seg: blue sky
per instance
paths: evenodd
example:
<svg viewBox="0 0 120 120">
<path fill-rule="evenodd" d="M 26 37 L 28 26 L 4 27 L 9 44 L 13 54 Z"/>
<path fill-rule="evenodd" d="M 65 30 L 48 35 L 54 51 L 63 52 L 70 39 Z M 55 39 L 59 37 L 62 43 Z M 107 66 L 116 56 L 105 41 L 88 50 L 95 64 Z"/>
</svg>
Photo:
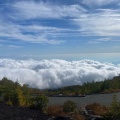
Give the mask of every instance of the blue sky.
<svg viewBox="0 0 120 120">
<path fill-rule="evenodd" d="M 120 0 L 108 0 L 110 1 L 104 0 L 19 0 L 21 1 L 15 0 L 5 0 L 0 2 L 0 57 L 3 58 L 26 59 L 30 58 L 35 59 L 62 59 L 71 60 L 90 59 L 107 62 L 120 63 L 120 4 Z"/>
</svg>

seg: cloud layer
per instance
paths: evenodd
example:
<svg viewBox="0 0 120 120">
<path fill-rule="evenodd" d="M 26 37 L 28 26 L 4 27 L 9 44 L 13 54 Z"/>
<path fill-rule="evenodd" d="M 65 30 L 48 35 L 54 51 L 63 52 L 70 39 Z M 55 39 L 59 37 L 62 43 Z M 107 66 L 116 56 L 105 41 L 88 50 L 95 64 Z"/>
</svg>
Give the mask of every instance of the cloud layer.
<svg viewBox="0 0 120 120">
<path fill-rule="evenodd" d="M 108 78 L 111 78 L 120 74 L 120 65 L 116 65 L 109 63 L 101 63 L 97 61 L 88 60 L 74 61 L 68 61 L 56 59 L 52 60 L 44 60 L 40 61 L 30 60 L 20 60 L 4 59 L 0 59 L 0 79 L 3 79 L 1 78 L 6 77 L 13 80 L 14 81 L 18 80 L 21 84 L 27 84 L 31 86 L 32 87 L 36 87 L 41 89 L 48 88 L 55 88 L 65 86 L 82 84 L 85 82 L 89 81 L 89 82 L 94 80 L 95 81 L 102 81 Z"/>
</svg>

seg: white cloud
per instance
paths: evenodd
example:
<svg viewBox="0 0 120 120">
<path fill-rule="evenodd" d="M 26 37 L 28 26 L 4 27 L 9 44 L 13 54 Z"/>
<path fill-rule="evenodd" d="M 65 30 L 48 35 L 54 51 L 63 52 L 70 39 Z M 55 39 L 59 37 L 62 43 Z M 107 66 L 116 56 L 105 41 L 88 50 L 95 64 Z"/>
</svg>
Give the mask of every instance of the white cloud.
<svg viewBox="0 0 120 120">
<path fill-rule="evenodd" d="M 102 6 L 110 4 L 119 3 L 119 0 L 83 0 L 83 3 L 89 6 Z"/>
<path fill-rule="evenodd" d="M 91 40 L 90 42 L 89 40 L 87 44 L 99 44 L 100 42 L 96 40 Z"/>
<path fill-rule="evenodd" d="M 13 45 L 8 45 L 8 47 L 13 48 L 21 48 L 21 46 Z"/>
<path fill-rule="evenodd" d="M 69 5 L 71 6 L 63 5 L 59 5 L 51 3 L 37 2 L 31 1 L 27 2 L 29 1 L 25 2 L 23 1 L 21 2 L 16 2 L 13 6 L 17 11 L 18 12 L 20 17 L 17 16 L 17 14 L 13 14 L 15 15 L 19 18 L 22 17 L 24 19 L 34 19 L 38 18 L 43 19 L 60 19 L 66 17 L 73 17 L 78 16 L 81 12 L 85 12 L 87 10 L 82 7 L 83 6 L 77 5 Z"/>
<path fill-rule="evenodd" d="M 58 60 L 60 59 L 52 60 L 44 60 L 40 61 L 30 60 L 18 60 L 4 59 L 0 59 L 0 79 L 3 79 L 1 78 L 6 77 L 15 81 L 18 79 L 21 84 L 25 84 L 24 83 L 28 84 L 33 87 L 42 88 L 40 89 L 47 88 L 54 88 L 64 86 L 72 85 L 81 84 L 88 81 L 103 81 L 104 79 L 111 78 L 119 74 L 120 74 L 120 67 L 110 63 L 102 63 L 95 61 L 90 60 L 72 61 Z"/>
<path fill-rule="evenodd" d="M 80 31 L 79 34 L 80 35 L 106 36 L 120 36 L 120 11 L 118 8 L 114 9 L 106 9 L 108 8 L 102 9 L 94 9 L 94 11 L 90 11 L 86 9 L 80 5 L 74 4 L 76 5 L 57 5 L 52 3 L 36 2 L 31 1 L 29 2 L 17 2 L 13 5 L 20 17 L 17 16 L 17 18 L 28 19 L 64 19 L 64 18 L 68 20 L 69 24 L 73 24 L 78 26 Z M 116 0 L 108 0 L 110 1 L 102 0 L 84 0 L 83 3 L 87 4 L 103 6 L 102 5 L 117 3 L 120 1 Z M 76 31 L 79 29 L 72 28 Z M 74 32 L 73 34 L 75 34 Z"/>
<path fill-rule="evenodd" d="M 119 38 L 115 37 L 102 37 L 98 39 L 94 39 L 90 41 L 88 41 L 88 44 L 98 44 L 104 42 L 120 42 Z M 113 46 L 116 48 L 118 47 Z"/>
<path fill-rule="evenodd" d="M 120 33 L 120 13 L 119 15 L 120 10 L 103 9 L 102 9 L 97 10 L 95 13 L 88 13 L 84 14 L 84 16 L 77 18 L 73 20 L 75 22 L 73 23 L 80 26 L 80 30 L 82 34 L 83 32 L 83 35 L 87 35 L 100 36 L 120 36 L 119 31 Z"/>
<path fill-rule="evenodd" d="M 70 29 L 57 27 L 53 27 L 53 25 L 49 26 L 42 25 L 38 24 L 34 21 L 33 22 L 31 25 L 26 25 L 28 24 L 20 25 L 21 21 L 28 19 L 28 20 L 37 19 L 48 19 L 52 18 L 52 19 L 56 18 L 71 17 L 78 15 L 80 11 L 84 11 L 84 9 L 78 5 L 64 6 L 55 5 L 46 3 L 41 3 L 43 2 L 37 3 L 33 1 L 26 2 L 22 1 L 23 2 L 17 2 L 12 5 L 9 4 L 9 7 L 15 12 L 8 12 L 6 16 L 2 13 L 1 12 L 0 25 L 0 36 L 5 38 L 6 39 L 23 41 L 27 42 L 45 44 L 55 44 L 53 45 L 60 44 L 66 42 L 65 40 L 61 40 L 61 37 L 74 36 L 74 35 L 70 33 L 76 33 L 77 30 Z M 17 23 L 13 22 L 11 22 L 15 20 L 18 21 Z M 7 17 L 7 21 L 6 19 Z"/>
<path fill-rule="evenodd" d="M 60 44 L 66 42 L 65 37 L 67 41 L 69 38 L 67 37 L 86 36 L 120 36 L 120 11 L 118 8 L 111 10 L 113 9 L 94 9 L 94 11 L 90 9 L 86 9 L 80 5 L 76 4 L 72 5 L 60 5 L 48 2 L 23 1 L 17 1 L 12 4 L 8 4 L 8 7 L 11 8 L 11 12 L 10 10 L 6 15 L 1 12 L 0 19 L 0 37 L 4 37 L 6 39 L 15 40 L 19 40 L 27 42 L 35 43 L 48 44 L 55 44 L 53 45 Z M 42 20 L 49 20 L 51 19 L 60 20 L 64 19 L 68 21 L 69 28 L 65 25 L 64 28 L 58 28 L 56 25 L 56 28 L 53 22 L 50 22 L 50 26 L 46 26 L 41 23 L 40 21 L 38 25 L 35 20 L 39 21 Z M 96 4 L 101 6 L 103 4 L 111 4 L 119 1 L 117 0 L 111 0 L 107 1 L 103 0 L 83 0 L 84 5 L 85 4 Z M 27 24 L 21 25 L 22 22 L 27 20 L 32 21 L 31 25 Z M 94 44 L 98 43 L 101 41 L 90 41 L 87 43 Z M 64 22 L 63 22 L 62 20 L 63 24 L 65 24 Z"/>
<path fill-rule="evenodd" d="M 16 41 L 15 40 L 30 42 L 33 43 L 51 44 L 55 44 L 54 45 L 63 43 L 63 41 L 62 40 L 58 40 L 55 38 L 50 37 L 52 38 L 47 37 L 50 35 L 51 35 L 51 36 L 55 34 L 56 32 L 56 34 L 63 30 L 64 31 L 68 31 L 60 28 L 51 27 L 43 26 L 35 25 L 37 26 L 31 26 L 33 25 L 29 26 L 25 25 L 26 26 L 21 25 L 17 25 L 13 23 L 9 23 L 2 21 L 0 21 L 0 36 L 3 37 L 7 38 L 8 39 Z M 32 34 L 24 34 L 28 32 L 32 32 Z"/>
</svg>

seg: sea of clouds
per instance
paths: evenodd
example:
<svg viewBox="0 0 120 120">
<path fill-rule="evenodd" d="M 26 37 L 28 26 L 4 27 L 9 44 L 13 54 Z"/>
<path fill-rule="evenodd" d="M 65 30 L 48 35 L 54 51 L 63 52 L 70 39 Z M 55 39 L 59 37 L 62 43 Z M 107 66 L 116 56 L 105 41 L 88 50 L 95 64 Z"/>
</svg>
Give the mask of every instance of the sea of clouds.
<svg viewBox="0 0 120 120">
<path fill-rule="evenodd" d="M 14 81 L 16 81 L 18 80 L 20 84 L 27 84 L 32 87 L 36 87 L 41 89 L 48 88 L 56 88 L 64 86 L 76 85 L 80 85 L 84 83 L 85 82 L 98 81 L 102 81 L 109 78 L 110 79 L 120 74 L 120 65 L 116 65 L 109 63 L 101 63 L 97 61 L 89 60 L 71 61 L 67 61 L 58 59 L 48 60 L 43 60 L 39 61 L 28 59 L 30 60 L 22 60 L 4 59 L 0 59 L 0 79 L 3 79 L 1 78 L 6 77 Z"/>
</svg>

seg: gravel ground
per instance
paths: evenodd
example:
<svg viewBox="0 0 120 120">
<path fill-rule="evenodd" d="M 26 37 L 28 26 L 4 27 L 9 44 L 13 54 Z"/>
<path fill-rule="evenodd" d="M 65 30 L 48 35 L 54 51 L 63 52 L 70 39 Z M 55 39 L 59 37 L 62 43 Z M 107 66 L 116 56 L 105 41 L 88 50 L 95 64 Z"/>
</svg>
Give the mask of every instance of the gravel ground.
<svg viewBox="0 0 120 120">
<path fill-rule="evenodd" d="M 0 103 L 0 120 L 71 120 L 70 118 L 66 117 L 60 117 L 62 116 L 55 117 L 49 116 L 45 114 L 44 114 L 38 110 L 31 109 L 27 108 L 12 106 L 7 105 L 3 103 Z"/>
<path fill-rule="evenodd" d="M 49 120 L 50 117 L 42 113 L 38 110 L 34 110 L 32 109 L 19 107 L 13 106 L 9 106 L 3 103 L 0 103 L 0 120 Z"/>
</svg>

